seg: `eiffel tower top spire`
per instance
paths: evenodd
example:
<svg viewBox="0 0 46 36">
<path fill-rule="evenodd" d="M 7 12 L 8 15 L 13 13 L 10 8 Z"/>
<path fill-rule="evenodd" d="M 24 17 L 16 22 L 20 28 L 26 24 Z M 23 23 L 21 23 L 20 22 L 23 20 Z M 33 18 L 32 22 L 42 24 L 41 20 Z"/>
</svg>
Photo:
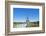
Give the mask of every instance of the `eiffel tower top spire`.
<svg viewBox="0 0 46 36">
<path fill-rule="evenodd" d="M 30 20 L 29 19 L 28 15 L 26 20 Z"/>
<path fill-rule="evenodd" d="M 29 20 L 28 16 L 27 19 L 28 20 Z"/>
</svg>

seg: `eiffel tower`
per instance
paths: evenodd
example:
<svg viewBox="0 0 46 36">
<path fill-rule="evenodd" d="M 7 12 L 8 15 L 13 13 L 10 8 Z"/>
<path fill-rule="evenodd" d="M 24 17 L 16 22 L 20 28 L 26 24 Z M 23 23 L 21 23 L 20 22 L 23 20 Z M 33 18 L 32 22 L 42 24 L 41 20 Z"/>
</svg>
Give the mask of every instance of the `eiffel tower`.
<svg viewBox="0 0 46 36">
<path fill-rule="evenodd" d="M 29 17 L 27 17 L 26 22 L 28 25 L 29 23 Z"/>
</svg>

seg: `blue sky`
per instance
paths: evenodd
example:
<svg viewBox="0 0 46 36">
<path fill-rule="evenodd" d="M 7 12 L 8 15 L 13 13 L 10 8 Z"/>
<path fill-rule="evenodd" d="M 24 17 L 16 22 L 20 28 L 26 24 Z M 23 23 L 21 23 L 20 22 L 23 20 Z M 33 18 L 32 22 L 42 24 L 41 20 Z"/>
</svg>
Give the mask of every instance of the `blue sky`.
<svg viewBox="0 0 46 36">
<path fill-rule="evenodd" d="M 13 21 L 16 22 L 26 22 L 27 17 L 28 17 L 30 22 L 39 21 L 39 9 L 31 8 L 13 8 Z"/>
</svg>

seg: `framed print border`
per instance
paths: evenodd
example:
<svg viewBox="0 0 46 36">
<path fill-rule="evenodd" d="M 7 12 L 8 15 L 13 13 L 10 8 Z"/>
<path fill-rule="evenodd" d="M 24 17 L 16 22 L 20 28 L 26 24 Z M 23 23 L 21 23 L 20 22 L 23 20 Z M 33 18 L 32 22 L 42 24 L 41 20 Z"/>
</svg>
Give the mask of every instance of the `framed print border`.
<svg viewBox="0 0 46 36">
<path fill-rule="evenodd" d="M 5 34 L 6 36 L 10 35 L 14 35 L 23 34 L 34 34 L 37 33 L 35 34 L 40 33 L 44 33 L 45 31 L 45 3 L 38 3 L 28 2 L 24 2 L 12 1 L 5 1 Z M 15 32 L 10 32 L 10 7 L 11 3 L 12 5 L 19 4 L 24 5 L 22 4 L 27 5 L 33 5 L 38 6 L 42 6 L 42 30 L 34 31 L 23 31 L 19 32 L 21 31 Z"/>
</svg>

